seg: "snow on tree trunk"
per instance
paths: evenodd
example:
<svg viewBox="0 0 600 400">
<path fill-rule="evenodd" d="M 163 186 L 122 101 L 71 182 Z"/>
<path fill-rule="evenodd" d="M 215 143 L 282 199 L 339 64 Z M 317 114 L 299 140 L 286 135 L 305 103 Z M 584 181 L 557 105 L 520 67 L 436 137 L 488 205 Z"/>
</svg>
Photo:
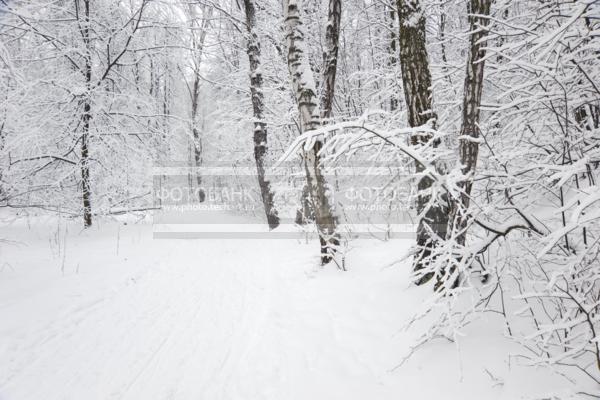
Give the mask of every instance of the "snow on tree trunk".
<svg viewBox="0 0 600 400">
<path fill-rule="evenodd" d="M 197 74 L 194 79 L 192 95 L 192 108 L 191 116 L 192 124 L 193 146 L 195 167 L 200 168 L 202 165 L 202 139 L 200 130 L 197 126 L 196 122 L 198 114 L 200 77 Z M 196 182 L 199 189 L 198 194 L 199 198 L 199 202 L 203 202 L 205 199 L 205 193 L 200 189 L 202 186 L 202 174 L 198 171 L 196 171 Z"/>
<path fill-rule="evenodd" d="M 324 56 L 325 63 L 324 74 L 324 87 L 322 101 L 322 108 L 321 112 L 323 118 L 331 118 L 334 96 L 338 54 L 341 14 L 341 0 L 329 0 L 328 22 L 326 29 L 326 52 Z"/>
<path fill-rule="evenodd" d="M 468 4 L 468 16 L 470 31 L 469 47 L 464 86 L 462 114 L 462 121 L 459 144 L 459 160 L 461 164 L 461 171 L 465 178 L 457 184 L 461 190 L 458 204 L 453 205 L 452 215 L 453 231 L 456 235 L 457 242 L 461 245 L 465 245 L 466 235 L 465 231 L 468 219 L 467 215 L 473 183 L 473 178 L 478 160 L 480 130 L 479 125 L 481 99 L 484 80 L 485 50 L 486 42 L 485 37 L 487 33 L 485 29 L 489 22 L 488 18 L 492 0 L 470 0 Z"/>
<path fill-rule="evenodd" d="M 300 119 L 300 129 L 302 133 L 317 129 L 321 123 L 320 112 L 316 92 L 315 80 L 308 62 L 304 39 L 304 32 L 300 15 L 299 4 L 298 0 L 284 0 L 285 23 L 288 54 L 288 68 L 291 76 L 293 90 L 297 103 Z M 337 219 L 329 199 L 328 187 L 320 165 L 318 152 L 322 146 L 321 141 L 317 140 L 312 148 L 304 151 L 304 164 L 313 210 L 321 244 L 321 260 L 324 265 L 332 260 L 334 254 L 339 244 L 339 236 L 337 232 Z"/>
<path fill-rule="evenodd" d="M 261 51 L 260 44 L 256 31 L 256 12 L 253 0 L 244 0 L 244 4 L 246 17 L 246 24 L 248 32 L 247 52 L 249 60 L 250 72 L 250 90 L 252 99 L 254 122 L 254 130 L 253 134 L 254 148 L 254 156 L 256 164 L 258 181 L 261 193 L 262 200 L 269 227 L 272 229 L 276 228 L 280 223 L 278 215 L 274 202 L 274 195 L 269 181 L 265 176 L 265 158 L 268 150 L 267 143 L 268 136 L 267 125 L 264 119 L 264 108 L 263 81 L 260 62 Z"/>
<path fill-rule="evenodd" d="M 428 124 L 435 126 L 436 122 L 436 115 L 433 111 L 432 104 L 431 76 L 426 45 L 426 21 L 419 0 L 398 0 L 400 61 L 404 93 L 409 125 L 414 128 Z M 414 270 L 418 271 L 426 267 L 429 263 L 433 248 L 439 240 L 445 239 L 448 222 L 448 212 L 444 199 L 438 199 L 432 206 L 428 206 L 431 196 L 430 191 L 433 181 L 429 176 L 424 176 L 418 181 L 417 212 L 424 215 L 419 222 L 417 230 L 417 252 L 414 259 Z M 432 138 L 429 134 L 416 134 L 411 137 L 411 144 L 415 146 L 428 144 Z M 420 175 L 424 170 L 424 166 L 417 163 L 415 172 Z M 424 283 L 430 279 L 430 274 L 419 280 L 418 284 Z M 434 147 L 438 144 L 432 143 Z"/>
<path fill-rule="evenodd" d="M 84 228 L 89 228 L 92 224 L 91 190 L 89 161 L 89 143 L 91 112 L 91 102 L 89 97 L 91 93 L 91 81 L 92 77 L 90 31 L 89 33 L 90 19 L 90 4 L 89 0 L 83 0 L 84 10 L 83 22 L 79 18 L 79 3 L 76 1 L 77 15 L 79 22 L 80 31 L 85 48 L 84 61 L 84 70 L 86 89 L 86 95 L 83 101 L 82 128 L 81 143 L 81 178 Z"/>
</svg>

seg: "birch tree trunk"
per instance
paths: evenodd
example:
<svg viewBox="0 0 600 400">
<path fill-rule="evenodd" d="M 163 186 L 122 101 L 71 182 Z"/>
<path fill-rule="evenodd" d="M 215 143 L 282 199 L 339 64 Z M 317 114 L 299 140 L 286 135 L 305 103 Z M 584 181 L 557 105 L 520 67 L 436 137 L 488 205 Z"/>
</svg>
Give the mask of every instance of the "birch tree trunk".
<svg viewBox="0 0 600 400">
<path fill-rule="evenodd" d="M 288 51 L 288 67 L 292 82 L 292 88 L 297 102 L 300 119 L 300 128 L 302 133 L 317 129 L 321 124 L 321 116 L 318 103 L 315 81 L 307 57 L 304 40 L 304 32 L 301 20 L 298 0 L 283 0 L 286 32 L 286 39 Z M 339 243 L 339 236 L 337 232 L 337 220 L 332 206 L 329 201 L 326 181 L 321 169 L 318 153 L 323 144 L 318 139 L 312 148 L 304 152 L 304 163 L 308 186 L 321 245 L 321 263 L 325 264 L 331 261 Z"/>
<path fill-rule="evenodd" d="M 254 144 L 254 155 L 257 171 L 257 175 L 263 203 L 268 225 L 270 229 L 276 228 L 280 223 L 277 211 L 274 202 L 274 195 L 269 181 L 265 176 L 265 158 L 268 150 L 267 143 L 268 136 L 267 125 L 264 119 L 264 97 L 262 89 L 263 81 L 260 65 L 261 48 L 256 31 L 256 11 L 253 0 L 244 0 L 244 4 L 246 17 L 246 24 L 248 33 L 247 52 L 249 60 L 250 72 L 250 90 L 252 99 L 254 122 L 253 140 Z"/>
<path fill-rule="evenodd" d="M 459 204 L 453 207 L 452 217 L 453 229 L 459 244 L 464 245 L 466 237 L 466 226 L 468 219 L 467 210 L 469 206 L 473 182 L 473 177 L 477 163 L 479 148 L 479 144 L 477 140 L 480 136 L 479 124 L 481 99 L 484 80 L 484 71 L 486 50 L 485 49 L 486 44 L 485 37 L 487 33 L 486 28 L 489 22 L 490 9 L 492 0 L 470 0 L 468 4 L 468 17 L 471 35 L 467 62 L 463 96 L 462 121 L 459 144 L 459 158 L 461 165 L 461 169 L 465 179 L 457 184 L 462 190 L 460 195 Z"/>
<path fill-rule="evenodd" d="M 331 118 L 335 91 L 335 85 L 337 70 L 341 13 L 341 0 L 329 0 L 328 21 L 326 29 L 325 48 L 323 55 L 324 64 L 323 73 L 323 89 L 321 99 L 321 116 L 323 120 Z M 302 208 L 297 211 L 296 222 L 301 225 L 310 220 L 314 219 L 314 213 L 311 209 L 310 198 L 310 194 L 307 186 L 304 186 L 302 193 L 301 200 Z"/>
<path fill-rule="evenodd" d="M 425 17 L 419 0 L 398 0 L 400 64 L 401 68 L 404 94 L 407 110 L 409 126 L 418 127 L 429 123 L 435 127 L 437 117 L 432 108 L 431 76 L 426 47 L 426 34 Z M 445 239 L 448 222 L 448 210 L 443 201 L 435 201 L 433 205 L 428 207 L 432 182 L 431 178 L 424 176 L 418 182 L 417 210 L 419 214 L 425 213 L 419 222 L 417 230 L 417 252 L 414 259 L 414 270 L 418 271 L 426 267 L 431 261 L 432 250 L 438 241 Z M 416 146 L 429 143 L 432 138 L 427 134 L 416 134 L 411 137 L 411 144 Z M 416 174 L 421 174 L 425 170 L 422 165 L 416 164 Z M 426 275 L 416 283 L 426 283 L 432 275 Z M 434 147 L 438 144 L 432 143 Z"/>
<path fill-rule="evenodd" d="M 91 190 L 89 160 L 89 141 L 91 118 L 91 82 L 92 76 L 90 32 L 90 0 L 83 0 L 84 13 L 82 22 L 80 17 L 79 0 L 75 1 L 76 13 L 80 32 L 84 46 L 84 64 L 83 69 L 86 91 L 86 95 L 83 101 L 82 128 L 81 141 L 81 176 L 83 211 L 84 228 L 90 227 L 92 223 Z"/>
</svg>

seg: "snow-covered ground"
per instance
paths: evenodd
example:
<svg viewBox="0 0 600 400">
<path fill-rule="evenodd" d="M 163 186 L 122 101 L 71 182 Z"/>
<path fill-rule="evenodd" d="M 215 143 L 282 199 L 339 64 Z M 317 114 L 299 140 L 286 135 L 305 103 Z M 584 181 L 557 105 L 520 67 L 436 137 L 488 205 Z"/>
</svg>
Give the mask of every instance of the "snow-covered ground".
<svg viewBox="0 0 600 400">
<path fill-rule="evenodd" d="M 549 371 L 522 367 L 511 354 L 520 350 L 502 335 L 502 329 L 494 318 L 473 324 L 458 345 L 439 341 L 423 347 L 399 368 L 394 369 L 407 353 L 421 326 L 405 332 L 403 326 L 431 289 L 410 286 L 408 263 L 395 263 L 411 244 L 410 240 L 363 240 L 352 242 L 347 257 L 347 273 L 333 267 L 319 268 L 316 243 L 293 239 L 213 240 L 153 239 L 151 222 L 101 221 L 84 233 L 78 221 L 68 222 L 55 218 L 33 218 L 1 223 L 0 238 L 10 241 L 0 244 L 0 400 L 104 399 L 182 399 L 186 400 L 391 399 L 510 399 L 565 398 L 578 389 L 577 384 Z"/>
</svg>

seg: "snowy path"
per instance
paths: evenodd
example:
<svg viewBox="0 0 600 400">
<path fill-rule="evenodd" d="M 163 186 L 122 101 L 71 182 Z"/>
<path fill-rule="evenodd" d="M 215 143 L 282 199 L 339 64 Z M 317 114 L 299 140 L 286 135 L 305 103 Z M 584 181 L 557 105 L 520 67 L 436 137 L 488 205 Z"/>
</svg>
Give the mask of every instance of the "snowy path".
<svg viewBox="0 0 600 400">
<path fill-rule="evenodd" d="M 62 233 L 59 226 L 49 227 L 36 232 L 37 238 L 25 227 L 11 231 L 13 237 L 29 238 L 27 245 L 4 247 L 2 257 L 6 262 L 0 276 L 0 400 L 51 399 L 250 399 L 397 399 L 400 394 L 410 394 L 410 399 L 475 399 L 510 398 L 520 386 L 518 373 L 506 370 L 506 359 L 490 360 L 473 348 L 474 366 L 460 374 L 455 347 L 441 343 L 423 351 L 397 373 L 389 371 L 407 351 L 409 335 L 399 331 L 405 319 L 417 305 L 422 292 L 408 288 L 406 268 L 383 268 L 408 244 L 402 241 L 358 243 L 362 248 L 349 254 L 349 273 L 317 268 L 314 242 L 308 245 L 292 240 L 152 240 L 148 225 L 117 227 L 110 226 L 100 231 Z M 490 379 L 484 369 L 512 378 L 500 385 Z M 502 339 L 475 337 L 483 348 Z M 424 384 L 427 376 L 436 376 L 435 384 Z"/>
</svg>

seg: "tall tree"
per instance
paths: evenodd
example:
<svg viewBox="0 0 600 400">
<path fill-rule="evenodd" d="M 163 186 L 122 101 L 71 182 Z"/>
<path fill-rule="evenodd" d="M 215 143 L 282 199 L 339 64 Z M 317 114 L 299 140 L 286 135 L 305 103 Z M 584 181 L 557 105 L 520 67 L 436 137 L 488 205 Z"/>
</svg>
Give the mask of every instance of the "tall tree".
<svg viewBox="0 0 600 400">
<path fill-rule="evenodd" d="M 462 112 L 462 120 L 459 144 L 459 160 L 464 179 L 457 183 L 461 190 L 457 204 L 453 205 L 452 217 L 453 231 L 456 235 L 456 239 L 460 245 L 465 245 L 467 215 L 473 183 L 473 177 L 477 164 L 479 145 L 480 129 L 479 125 L 481 100 L 484 80 L 484 72 L 486 49 L 486 28 L 488 24 L 492 0 L 470 0 L 467 7 L 470 32 L 469 46 L 464 85 Z"/>
<path fill-rule="evenodd" d="M 321 114 L 318 102 L 315 80 L 308 61 L 308 54 L 305 47 L 305 36 L 298 0 L 284 0 L 284 9 L 286 33 L 288 67 L 292 82 L 292 88 L 296 99 L 300 120 L 300 133 L 305 133 L 319 128 L 321 124 Z M 319 158 L 319 151 L 322 147 L 322 141 L 317 139 L 312 147 L 304 152 L 304 164 L 309 192 L 321 246 L 321 262 L 325 264 L 331 261 L 336 250 L 339 245 L 339 236 L 337 232 L 337 219 L 328 197 L 326 180 L 323 174 Z"/>
<path fill-rule="evenodd" d="M 90 0 L 83 0 L 83 16 L 81 15 L 80 4 L 80 0 L 75 0 L 75 13 L 83 43 L 83 63 L 82 72 L 84 76 L 85 94 L 82 101 L 83 111 L 81 119 L 82 124 L 81 143 L 81 156 L 80 160 L 81 170 L 81 178 L 83 209 L 83 219 L 85 228 L 90 227 L 92 223 L 91 191 L 89 157 L 89 150 L 88 146 L 90 133 L 91 107 L 91 101 L 90 97 L 92 89 L 91 85 L 92 75 L 90 29 Z"/>
<path fill-rule="evenodd" d="M 326 119 L 331 117 L 334 98 L 338 56 L 339 43 L 341 20 L 342 4 L 341 0 L 329 0 L 328 21 L 326 28 L 326 48 L 324 56 L 325 63 L 323 83 L 324 83 L 323 95 L 321 105 L 321 116 Z"/>
<path fill-rule="evenodd" d="M 391 71 L 396 71 L 397 63 L 397 35 L 395 31 L 396 11 L 391 4 L 389 12 L 385 6 L 385 18 L 389 19 L 390 34 L 389 41 L 389 55 L 387 59 L 387 64 Z M 390 97 L 390 111 L 395 111 L 398 107 L 398 98 L 393 92 Z"/>
<path fill-rule="evenodd" d="M 426 20 L 419 0 L 398 0 L 400 65 L 401 65 L 403 87 L 408 117 L 408 122 L 411 127 L 418 127 L 428 124 L 435 128 L 437 117 L 432 108 L 432 100 L 431 75 L 426 47 Z M 419 180 L 417 186 L 418 191 L 416 209 L 421 216 L 417 230 L 417 250 L 414 260 L 414 270 L 418 271 L 424 268 L 429 264 L 433 248 L 438 241 L 445 239 L 448 222 L 447 208 L 443 201 L 435 201 L 430 206 L 432 179 L 428 176 L 422 176 Z M 411 136 L 411 144 L 415 146 L 430 145 L 437 148 L 438 143 L 428 134 L 418 133 Z M 416 163 L 416 174 L 422 174 L 425 170 L 425 166 Z M 424 283 L 430 279 L 432 275 L 425 275 L 417 283 Z"/>
<path fill-rule="evenodd" d="M 213 11 L 212 7 L 204 6 L 202 10 L 202 19 L 198 16 L 196 4 L 189 4 L 188 7 L 191 29 L 192 49 L 193 53 L 192 64 L 193 83 L 191 89 L 189 90 L 191 99 L 191 119 L 194 155 L 195 166 L 198 168 L 202 166 L 202 154 L 203 150 L 201 132 L 198 126 L 198 118 L 200 102 L 200 97 L 201 73 L 200 71 L 209 22 Z M 202 176 L 200 172 L 196 170 L 196 182 L 198 186 L 198 194 L 200 203 L 205 200 L 205 194 L 202 188 Z"/>
<path fill-rule="evenodd" d="M 18 55 L 15 69 L 24 85 L 5 84 L 11 101 L 4 104 L 10 107 L 4 133 L 9 168 L 2 172 L 11 175 L 10 193 L 5 199 L 14 207 L 39 207 L 66 211 L 83 216 L 83 224 L 86 228 L 92 225 L 94 215 L 115 206 L 121 206 L 129 200 L 129 185 L 117 186 L 135 172 L 128 168 L 129 159 L 154 148 L 153 133 L 158 131 L 149 125 L 158 113 L 150 112 L 152 103 L 134 82 L 143 84 L 144 78 L 136 79 L 135 71 L 139 66 L 134 55 L 149 52 L 140 43 L 139 33 L 148 0 L 131 3 L 131 7 L 115 8 L 104 2 L 78 0 L 47 3 L 32 1 L 3 3 L 3 41 L 12 36 L 14 32 L 20 32 L 18 41 L 8 40 L 10 51 Z M 135 183 L 140 190 L 145 184 L 141 180 Z M 24 145 L 24 138 L 36 145 Z M 29 58 L 30 62 L 22 62 L 21 58 Z M 153 159 L 145 152 L 145 160 Z M 148 24 L 147 28 L 158 30 Z"/>
<path fill-rule="evenodd" d="M 258 181 L 261 193 L 262 201 L 267 219 L 267 223 L 272 230 L 280 224 L 279 217 L 274 202 L 274 195 L 269 181 L 265 176 L 265 160 L 268 149 L 267 145 L 268 141 L 268 136 L 267 125 L 265 121 L 264 110 L 263 78 L 261 70 L 261 48 L 257 33 L 256 12 L 256 8 L 253 0 L 244 0 L 244 4 L 246 19 L 246 25 L 248 34 L 247 43 L 247 53 L 249 61 L 250 71 L 250 90 L 253 108 L 254 124 L 253 138 L 254 148 L 254 157 L 256 165 Z"/>
</svg>

